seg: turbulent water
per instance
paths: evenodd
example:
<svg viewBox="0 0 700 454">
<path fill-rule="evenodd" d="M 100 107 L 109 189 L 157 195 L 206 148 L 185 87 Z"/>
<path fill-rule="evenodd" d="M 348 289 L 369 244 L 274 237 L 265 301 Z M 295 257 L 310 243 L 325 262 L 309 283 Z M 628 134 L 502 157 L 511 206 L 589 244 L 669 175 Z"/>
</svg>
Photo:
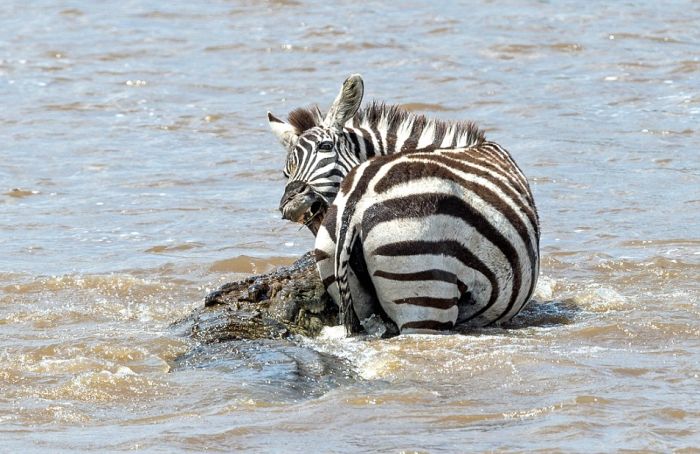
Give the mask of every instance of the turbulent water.
<svg viewBox="0 0 700 454">
<path fill-rule="evenodd" d="M 634 450 L 698 452 L 700 432 L 700 2 L 404 2 L 230 1 L 196 2 L 65 2 L 5 0 L 0 8 L 0 133 L 3 137 L 0 177 L 0 452 L 205 451 L 347 452 L 588 451 Z M 292 343 L 226 343 L 197 356 L 200 347 L 169 327 L 199 305 L 207 291 L 236 278 L 289 262 L 313 246 L 309 232 L 282 221 L 276 208 L 284 186 L 282 150 L 266 127 L 266 110 L 279 114 L 316 101 L 327 108 L 344 78 L 355 71 L 365 76 L 366 95 L 444 119 L 471 119 L 488 130 L 487 136 L 509 149 L 531 181 L 541 216 L 543 265 L 536 300 L 511 329 L 489 329 L 467 335 L 405 336 L 386 340 L 338 337 L 334 330 Z"/>
</svg>

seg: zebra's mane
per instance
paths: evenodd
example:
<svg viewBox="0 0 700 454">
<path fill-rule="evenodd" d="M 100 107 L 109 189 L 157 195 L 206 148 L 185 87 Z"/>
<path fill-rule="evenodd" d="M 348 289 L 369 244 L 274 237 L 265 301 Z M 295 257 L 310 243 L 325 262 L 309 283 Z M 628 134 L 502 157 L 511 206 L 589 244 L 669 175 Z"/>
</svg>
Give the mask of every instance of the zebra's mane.
<svg viewBox="0 0 700 454">
<path fill-rule="evenodd" d="M 354 117 L 345 124 L 350 127 L 358 126 L 367 129 L 377 129 L 387 131 L 400 131 L 404 129 L 409 136 L 406 141 L 413 141 L 417 144 L 421 142 L 424 134 L 430 134 L 430 137 L 425 137 L 426 141 L 432 143 L 434 138 L 443 138 L 449 133 L 455 138 L 453 142 L 454 146 L 467 147 L 480 145 L 484 140 L 484 132 L 472 122 L 466 121 L 448 121 L 430 118 L 407 110 L 400 105 L 388 105 L 384 102 L 374 101 L 370 104 L 358 110 Z M 288 119 L 290 124 L 296 129 L 298 134 L 317 126 L 322 126 L 324 116 L 316 104 L 309 107 L 297 108 L 290 113 Z"/>
<path fill-rule="evenodd" d="M 324 117 L 316 104 L 311 106 L 298 108 L 289 113 L 288 118 L 288 122 L 295 128 L 298 135 L 300 135 L 307 130 L 317 126 L 321 126 Z"/>
</svg>

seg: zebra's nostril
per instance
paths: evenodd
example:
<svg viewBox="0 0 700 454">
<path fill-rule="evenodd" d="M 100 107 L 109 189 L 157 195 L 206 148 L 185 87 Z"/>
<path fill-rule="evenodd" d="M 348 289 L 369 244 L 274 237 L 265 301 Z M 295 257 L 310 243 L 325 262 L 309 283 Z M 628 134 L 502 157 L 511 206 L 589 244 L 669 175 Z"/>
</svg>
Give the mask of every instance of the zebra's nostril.
<svg viewBox="0 0 700 454">
<path fill-rule="evenodd" d="M 313 190 L 309 185 L 302 183 L 301 185 L 297 184 L 292 187 L 288 186 L 286 191 L 280 202 L 279 210 L 282 212 L 282 219 L 290 220 L 294 222 L 305 223 L 319 214 L 322 214 L 324 210 L 324 202 L 320 195 Z"/>
<path fill-rule="evenodd" d="M 288 194 L 297 194 L 302 192 L 307 188 L 307 184 L 305 182 L 301 181 L 293 181 L 288 184 L 287 185 L 285 189 L 285 195 Z"/>
<path fill-rule="evenodd" d="M 285 191 L 280 201 L 279 209 L 281 210 L 295 197 L 305 192 L 311 188 L 305 183 L 300 181 L 292 181 L 285 187 Z"/>
</svg>

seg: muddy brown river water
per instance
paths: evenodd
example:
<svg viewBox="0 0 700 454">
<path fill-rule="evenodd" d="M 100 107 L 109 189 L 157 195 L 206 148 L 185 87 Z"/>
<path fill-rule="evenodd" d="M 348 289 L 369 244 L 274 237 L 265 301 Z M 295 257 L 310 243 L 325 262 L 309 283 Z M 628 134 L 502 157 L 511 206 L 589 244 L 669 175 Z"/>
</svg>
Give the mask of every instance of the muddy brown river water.
<svg viewBox="0 0 700 454">
<path fill-rule="evenodd" d="M 608 452 L 613 451 L 700 452 L 700 3 L 696 1 L 578 2 L 571 1 L 379 2 L 261 1 L 163 2 L 3 1 L 0 12 L 0 300 L 0 452 L 237 451 L 270 452 Z M 468 335 L 403 336 L 387 340 L 338 337 L 333 329 L 316 339 L 297 339 L 295 343 L 249 342 L 218 346 L 202 361 L 181 361 L 182 355 L 200 347 L 169 326 L 201 304 L 207 291 L 244 275 L 288 263 L 313 246 L 310 233 L 280 219 L 277 207 L 284 186 L 282 150 L 266 127 L 266 110 L 280 114 L 315 101 L 327 107 L 344 77 L 355 71 L 364 75 L 367 99 L 380 99 L 445 119 L 471 119 L 487 129 L 487 136 L 509 149 L 531 181 L 541 217 L 543 262 L 536 300 L 515 329 L 488 329 Z"/>
</svg>

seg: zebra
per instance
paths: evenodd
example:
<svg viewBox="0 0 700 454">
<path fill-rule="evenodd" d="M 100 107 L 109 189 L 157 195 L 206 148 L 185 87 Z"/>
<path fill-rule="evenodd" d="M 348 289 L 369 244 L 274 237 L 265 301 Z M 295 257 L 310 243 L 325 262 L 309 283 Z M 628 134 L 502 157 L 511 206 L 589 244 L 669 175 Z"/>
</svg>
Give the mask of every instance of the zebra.
<svg viewBox="0 0 700 454">
<path fill-rule="evenodd" d="M 409 113 L 396 106 L 375 103 L 360 111 L 364 86 L 360 75 L 349 76 L 325 118 L 317 107 L 294 110 L 286 123 L 268 112 L 270 126 L 288 152 L 283 174 L 289 179 L 279 206 L 284 218 L 306 224 L 316 236 L 315 255 L 319 272 L 327 291 L 340 307 L 341 321 L 349 332 L 359 331 L 361 323 L 377 313 L 395 332 L 434 331 L 467 324 L 477 326 L 508 321 L 527 302 L 535 284 L 539 267 L 539 221 L 527 180 L 507 152 L 496 144 L 485 140 L 483 132 L 470 122 L 448 123 Z M 394 184 L 388 191 L 376 187 L 381 178 Z M 450 235 L 444 230 L 452 224 Z"/>
</svg>

